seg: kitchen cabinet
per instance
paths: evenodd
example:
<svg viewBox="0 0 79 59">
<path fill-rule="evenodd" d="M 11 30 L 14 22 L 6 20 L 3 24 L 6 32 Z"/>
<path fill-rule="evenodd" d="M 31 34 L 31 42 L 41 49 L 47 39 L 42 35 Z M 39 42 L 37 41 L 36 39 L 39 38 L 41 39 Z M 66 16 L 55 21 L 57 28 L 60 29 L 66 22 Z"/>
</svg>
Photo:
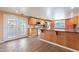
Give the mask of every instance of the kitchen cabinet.
<svg viewBox="0 0 79 59">
<path fill-rule="evenodd" d="M 57 39 L 56 43 L 62 45 L 64 45 L 65 47 L 66 43 L 66 34 L 65 36 L 66 33 L 65 32 L 61 32 L 57 31 Z"/>
<path fill-rule="evenodd" d="M 35 25 L 37 21 L 37 19 L 33 18 L 29 18 L 28 20 L 28 24 L 31 25 Z"/>
<path fill-rule="evenodd" d="M 57 36 L 55 31 L 51 31 L 50 36 L 50 40 L 51 42 L 55 42 L 56 44 L 57 40 Z"/>
<path fill-rule="evenodd" d="M 68 32 L 67 35 L 67 40 L 66 38 L 67 41 L 66 46 L 70 48 L 72 48 L 78 50 L 79 50 L 79 33 L 72 33 Z"/>
<path fill-rule="evenodd" d="M 58 31 L 52 30 L 45 30 L 47 29 L 43 30 L 43 34 L 41 38 L 50 42 L 52 42 L 63 46 L 77 50 L 79 50 L 79 32 L 72 31 L 74 32 L 70 31 L 60 31 L 56 30 Z"/>
<path fill-rule="evenodd" d="M 51 39 L 50 35 L 50 31 L 45 30 L 45 31 L 42 32 L 42 39 L 49 41 L 50 41 L 50 37 Z"/>
<path fill-rule="evenodd" d="M 36 21 L 41 23 L 40 24 L 40 25 L 44 25 L 45 23 L 45 21 L 40 19 Z"/>
<path fill-rule="evenodd" d="M 33 37 L 33 36 L 37 36 L 38 34 L 38 30 L 35 28 L 28 28 L 28 36 Z"/>
<path fill-rule="evenodd" d="M 41 38 L 48 41 L 52 42 L 56 42 L 57 38 L 56 36 L 56 32 L 54 31 L 44 30 L 44 32 L 42 34 Z"/>
</svg>

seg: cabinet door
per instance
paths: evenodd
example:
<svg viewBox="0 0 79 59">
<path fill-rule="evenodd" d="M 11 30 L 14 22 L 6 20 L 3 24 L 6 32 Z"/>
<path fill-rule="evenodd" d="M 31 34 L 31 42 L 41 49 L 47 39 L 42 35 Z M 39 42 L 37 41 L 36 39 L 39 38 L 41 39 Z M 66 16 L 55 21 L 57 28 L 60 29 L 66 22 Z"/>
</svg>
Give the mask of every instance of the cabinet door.
<svg viewBox="0 0 79 59">
<path fill-rule="evenodd" d="M 79 33 L 68 33 L 67 36 L 67 45 L 66 43 L 67 47 L 72 48 L 78 50 L 79 50 Z"/>
<path fill-rule="evenodd" d="M 43 39 L 51 42 L 56 42 L 57 39 L 56 32 L 54 31 L 45 30 L 47 31 L 43 31 L 45 32 L 41 34 L 44 36 L 41 36 Z"/>
<path fill-rule="evenodd" d="M 50 41 L 56 43 L 57 37 L 57 36 L 55 31 L 51 31 L 50 36 Z"/>
<path fill-rule="evenodd" d="M 30 36 L 34 36 L 38 35 L 38 30 L 34 28 L 28 28 L 28 35 Z"/>
<path fill-rule="evenodd" d="M 45 29 L 43 33 L 41 33 L 41 38 L 45 40 L 49 40 L 49 36 L 50 36 L 49 32 L 46 30 Z"/>
<path fill-rule="evenodd" d="M 45 34 L 45 36 L 44 36 L 47 41 L 50 41 L 50 37 L 51 33 L 50 31 L 46 31 Z"/>
<path fill-rule="evenodd" d="M 30 25 L 35 25 L 37 21 L 37 19 L 33 18 L 29 18 L 28 23 Z"/>
<path fill-rule="evenodd" d="M 66 33 L 64 32 L 57 32 L 57 39 L 56 43 L 57 43 L 61 45 L 65 45 L 66 43 Z"/>
</svg>

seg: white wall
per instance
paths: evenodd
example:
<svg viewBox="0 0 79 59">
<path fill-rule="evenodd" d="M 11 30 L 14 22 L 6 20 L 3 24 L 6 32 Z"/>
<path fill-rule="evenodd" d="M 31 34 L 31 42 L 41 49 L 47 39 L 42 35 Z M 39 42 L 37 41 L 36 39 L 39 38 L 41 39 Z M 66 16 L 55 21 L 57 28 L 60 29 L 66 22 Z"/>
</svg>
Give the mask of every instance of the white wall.
<svg viewBox="0 0 79 59">
<path fill-rule="evenodd" d="M 21 14 L 21 13 L 27 16 L 32 16 L 40 18 L 53 19 L 51 18 L 58 19 L 62 19 L 63 18 L 64 19 L 68 17 L 69 17 L 70 11 L 71 11 L 70 7 L 24 7 L 26 8 L 22 7 L 15 7 L 17 8 L 13 7 L 7 7 L 5 8 L 0 8 L 0 10 L 8 11 L 9 12 Z"/>
</svg>

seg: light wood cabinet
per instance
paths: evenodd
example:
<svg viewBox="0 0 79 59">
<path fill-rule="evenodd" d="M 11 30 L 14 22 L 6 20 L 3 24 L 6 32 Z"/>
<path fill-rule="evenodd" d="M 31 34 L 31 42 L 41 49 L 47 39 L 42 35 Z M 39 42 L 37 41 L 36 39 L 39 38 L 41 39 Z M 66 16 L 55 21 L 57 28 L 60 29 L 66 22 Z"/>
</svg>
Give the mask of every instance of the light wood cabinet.
<svg viewBox="0 0 79 59">
<path fill-rule="evenodd" d="M 61 32 L 57 31 L 57 39 L 56 43 L 61 44 L 59 45 L 64 45 L 65 47 L 66 43 L 66 37 L 65 32 Z"/>
<path fill-rule="evenodd" d="M 48 41 L 56 43 L 60 45 L 64 46 L 77 50 L 79 50 L 79 33 L 78 32 L 74 32 L 62 31 L 56 31 L 50 30 L 46 30 L 41 34 L 43 34 L 41 38 Z"/>
<path fill-rule="evenodd" d="M 44 25 L 45 23 L 45 21 L 40 19 L 36 21 L 41 23 L 40 24 L 40 25 Z"/>
<path fill-rule="evenodd" d="M 55 44 L 57 40 L 57 36 L 55 31 L 51 31 L 50 36 L 50 40 L 51 42 L 55 42 Z"/>
<path fill-rule="evenodd" d="M 67 42 L 66 46 L 74 49 L 79 50 L 79 33 L 67 33 L 67 40 L 66 38 Z"/>
<path fill-rule="evenodd" d="M 48 41 L 52 42 L 56 42 L 57 38 L 56 36 L 56 32 L 55 31 L 51 31 L 45 30 L 42 34 L 41 38 Z"/>
<path fill-rule="evenodd" d="M 51 36 L 50 38 L 50 32 L 46 30 L 45 29 L 42 33 L 42 37 L 41 35 L 42 39 L 44 39 L 48 41 L 50 41 Z"/>
<path fill-rule="evenodd" d="M 44 25 L 45 23 L 45 21 L 41 19 L 31 18 L 28 19 L 28 24 L 31 25 L 36 25 L 38 21 L 40 24 L 40 25 Z"/>
<path fill-rule="evenodd" d="M 37 19 L 33 18 L 29 18 L 28 20 L 28 24 L 31 25 L 35 25 L 37 21 Z"/>
<path fill-rule="evenodd" d="M 28 36 L 32 36 L 30 37 L 38 35 L 38 30 L 34 28 L 28 28 Z"/>
</svg>

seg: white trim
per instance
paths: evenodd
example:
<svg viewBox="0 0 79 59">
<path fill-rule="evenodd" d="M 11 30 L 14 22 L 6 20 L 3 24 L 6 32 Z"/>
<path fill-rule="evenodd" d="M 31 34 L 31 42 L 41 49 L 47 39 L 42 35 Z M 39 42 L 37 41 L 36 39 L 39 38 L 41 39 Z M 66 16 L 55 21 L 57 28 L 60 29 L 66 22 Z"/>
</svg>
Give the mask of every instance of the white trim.
<svg viewBox="0 0 79 59">
<path fill-rule="evenodd" d="M 29 37 L 27 36 L 23 36 L 25 37 L 21 37 L 10 39 L 11 40 L 1 41 L 0 44 L 7 42 L 8 42 L 16 40 L 20 40 L 18 39 Z"/>
<path fill-rule="evenodd" d="M 52 42 L 42 39 L 40 39 L 40 40 L 50 44 L 58 46 L 62 48 L 64 48 L 70 50 L 74 52 L 79 52 L 79 51 L 71 48 L 60 45 L 56 43 Z"/>
</svg>

